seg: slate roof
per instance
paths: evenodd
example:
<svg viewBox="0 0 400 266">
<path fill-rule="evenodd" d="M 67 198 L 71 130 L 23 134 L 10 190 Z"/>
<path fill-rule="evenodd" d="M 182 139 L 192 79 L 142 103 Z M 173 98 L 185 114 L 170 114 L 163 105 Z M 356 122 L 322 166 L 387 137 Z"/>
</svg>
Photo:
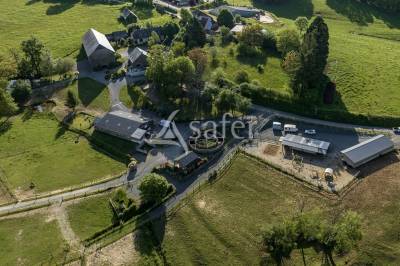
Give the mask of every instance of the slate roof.
<svg viewBox="0 0 400 266">
<path fill-rule="evenodd" d="M 315 153 L 326 154 L 329 148 L 330 144 L 331 143 L 315 139 L 307 138 L 300 136 L 291 134 L 287 134 L 282 140 L 282 145 L 287 146 L 306 152 Z"/>
<path fill-rule="evenodd" d="M 139 128 L 147 122 L 147 121 L 142 118 L 138 115 L 132 113 L 121 111 L 113 111 L 108 113 L 103 117 L 96 120 L 94 125 L 96 130 L 102 131 L 131 141 L 140 140 L 144 136 L 145 130 Z"/>
<path fill-rule="evenodd" d="M 200 158 L 197 154 L 192 151 L 189 151 L 179 156 L 174 160 L 175 164 L 179 165 L 180 168 L 185 168 L 192 163 L 198 160 L 200 160 Z"/>
<path fill-rule="evenodd" d="M 134 64 L 136 60 L 138 60 L 143 54 L 146 58 L 148 56 L 148 52 L 138 47 L 136 47 L 129 55 L 129 62 L 132 64 Z"/>
<path fill-rule="evenodd" d="M 115 52 L 115 51 L 108 40 L 107 39 L 105 35 L 91 28 L 85 34 L 82 39 L 83 45 L 85 50 L 88 57 L 99 47 L 102 47 L 111 51 L 111 52 Z"/>
<path fill-rule="evenodd" d="M 163 33 L 162 27 L 155 27 L 153 28 L 144 28 L 138 29 L 132 32 L 131 37 L 134 39 L 146 39 L 150 37 L 152 32 L 154 31 L 155 32 L 160 36 L 164 34 Z"/>
<path fill-rule="evenodd" d="M 367 159 L 376 155 L 394 148 L 394 143 L 387 137 L 381 134 L 367 140 L 358 144 L 341 151 L 340 153 L 344 155 L 356 165 L 361 162 Z"/>
</svg>

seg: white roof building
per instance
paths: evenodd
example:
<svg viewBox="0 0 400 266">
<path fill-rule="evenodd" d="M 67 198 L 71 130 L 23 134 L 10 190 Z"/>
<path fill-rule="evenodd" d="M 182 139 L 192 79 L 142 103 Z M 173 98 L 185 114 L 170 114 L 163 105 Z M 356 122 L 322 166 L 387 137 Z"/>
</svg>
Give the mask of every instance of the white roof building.
<svg viewBox="0 0 400 266">
<path fill-rule="evenodd" d="M 341 151 L 342 160 L 352 167 L 355 168 L 372 160 L 378 157 L 394 150 L 394 144 L 391 139 L 383 135 L 378 135 L 358 144 Z"/>
<path fill-rule="evenodd" d="M 100 67 L 107 66 L 115 61 L 115 51 L 108 40 L 105 35 L 99 32 L 94 29 L 89 29 L 85 34 L 82 39 L 83 46 L 89 61 L 92 67 Z"/>
<path fill-rule="evenodd" d="M 288 147 L 292 148 L 292 149 L 308 153 L 315 154 L 319 154 L 326 155 L 328 152 L 331 143 L 323 141 L 309 138 L 302 137 L 297 135 L 288 134 L 282 138 L 282 145 Z"/>
</svg>

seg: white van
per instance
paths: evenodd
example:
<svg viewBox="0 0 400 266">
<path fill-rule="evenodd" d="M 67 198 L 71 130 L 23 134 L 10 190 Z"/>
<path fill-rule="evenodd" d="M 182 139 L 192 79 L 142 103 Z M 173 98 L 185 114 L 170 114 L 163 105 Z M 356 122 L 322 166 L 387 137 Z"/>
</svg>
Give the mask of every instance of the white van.
<svg viewBox="0 0 400 266">
<path fill-rule="evenodd" d="M 296 125 L 290 124 L 285 124 L 284 127 L 284 132 L 289 132 L 293 133 L 298 132 L 298 129 Z"/>
<path fill-rule="evenodd" d="M 273 130 L 282 130 L 282 126 L 281 122 L 273 122 L 272 127 Z"/>
</svg>

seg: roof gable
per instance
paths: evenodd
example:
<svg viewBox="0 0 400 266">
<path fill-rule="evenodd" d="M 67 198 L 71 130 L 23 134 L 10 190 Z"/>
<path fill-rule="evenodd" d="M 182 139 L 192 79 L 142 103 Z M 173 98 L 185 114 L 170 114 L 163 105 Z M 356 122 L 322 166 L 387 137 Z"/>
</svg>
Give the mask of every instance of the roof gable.
<svg viewBox="0 0 400 266">
<path fill-rule="evenodd" d="M 91 28 L 85 34 L 82 39 L 83 45 L 86 52 L 87 56 L 89 56 L 100 47 L 109 50 L 109 51 L 114 53 L 115 51 L 108 40 L 105 35 Z"/>
</svg>

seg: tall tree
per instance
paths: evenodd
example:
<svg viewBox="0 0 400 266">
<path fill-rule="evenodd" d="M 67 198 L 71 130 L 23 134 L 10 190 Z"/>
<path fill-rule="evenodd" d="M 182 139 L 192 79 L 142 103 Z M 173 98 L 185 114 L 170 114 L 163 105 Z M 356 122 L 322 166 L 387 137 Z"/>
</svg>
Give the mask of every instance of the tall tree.
<svg viewBox="0 0 400 266">
<path fill-rule="evenodd" d="M 299 30 L 301 34 L 305 31 L 306 31 L 306 30 L 308 26 L 308 22 L 309 24 L 307 17 L 297 17 L 295 21 L 295 24 L 298 29 Z"/>
<path fill-rule="evenodd" d="M 321 87 L 324 76 L 324 72 L 327 62 L 329 51 L 329 34 L 327 25 L 321 16 L 317 16 L 308 28 L 301 46 L 300 53 L 300 66 L 292 81 L 293 90 L 297 96 L 304 96 L 308 90 L 309 92 L 313 89 L 318 89 Z"/>
<path fill-rule="evenodd" d="M 234 24 L 235 24 L 233 15 L 232 14 L 229 10 L 225 9 L 222 9 L 219 14 L 217 18 L 217 21 L 220 26 L 224 26 L 229 28 L 229 29 L 233 28 Z"/>
<path fill-rule="evenodd" d="M 184 41 L 189 49 L 196 47 L 202 47 L 205 45 L 206 41 L 206 34 L 201 24 L 200 23 L 196 18 L 192 18 L 188 23 L 185 28 Z"/>
<path fill-rule="evenodd" d="M 43 44 L 40 40 L 33 36 L 30 39 L 26 40 L 21 43 L 21 49 L 24 54 L 24 57 L 23 57 L 21 62 L 20 62 L 22 70 L 24 70 L 22 72 L 26 74 L 26 67 L 29 66 L 29 71 L 31 71 L 30 75 L 27 77 L 31 78 L 40 77 L 41 75 L 41 71 L 40 67 L 42 59 L 43 54 L 45 50 L 45 48 Z"/>
</svg>

